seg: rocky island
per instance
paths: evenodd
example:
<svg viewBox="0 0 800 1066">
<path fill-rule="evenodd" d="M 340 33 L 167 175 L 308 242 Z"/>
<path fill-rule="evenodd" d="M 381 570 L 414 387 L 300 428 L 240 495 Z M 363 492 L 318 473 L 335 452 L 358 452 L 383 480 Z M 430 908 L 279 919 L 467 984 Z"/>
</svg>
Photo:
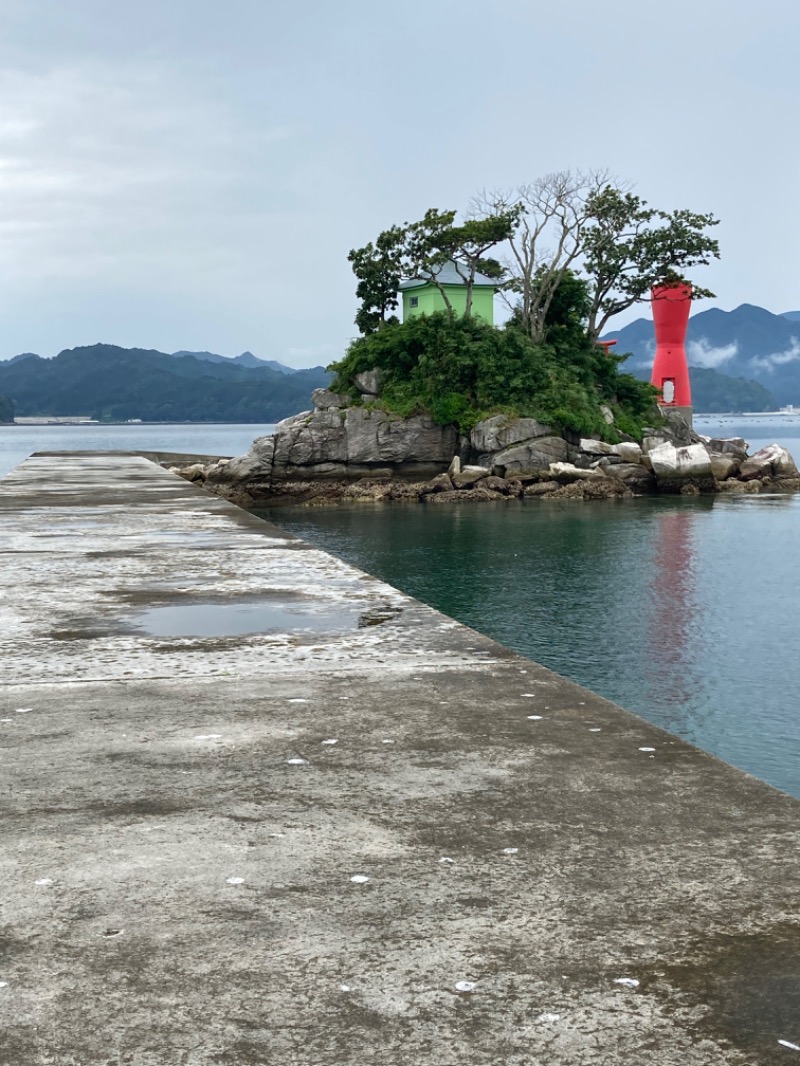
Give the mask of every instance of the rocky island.
<svg viewBox="0 0 800 1066">
<path fill-rule="evenodd" d="M 789 452 L 775 444 L 750 456 L 744 439 L 705 439 L 692 431 L 687 399 L 666 394 L 676 388 L 672 369 L 655 388 L 622 371 L 625 355 L 614 355 L 599 334 L 611 317 L 643 300 L 661 300 L 659 312 L 679 294 L 688 319 L 688 300 L 713 293 L 690 284 L 682 272 L 719 256 L 717 243 L 706 230 L 717 224 L 712 215 L 654 211 L 636 196 L 586 176 L 552 175 L 511 202 L 494 203 L 481 215 L 457 224 L 455 211 L 429 210 L 421 221 L 388 229 L 367 246 L 349 252 L 361 304 L 355 320 L 361 334 L 332 367 L 333 382 L 312 392 L 313 408 L 279 422 L 273 435 L 256 439 L 245 456 L 180 469 L 178 473 L 247 508 L 286 503 L 315 504 L 338 500 L 416 500 L 435 503 L 548 497 L 602 499 L 657 493 L 751 492 L 800 489 L 800 476 Z M 581 224 L 561 231 L 558 247 L 570 253 L 544 259 L 536 237 L 568 216 Z M 494 297 L 504 295 L 512 315 L 502 326 L 494 327 Z M 503 262 L 487 254 L 505 248 Z M 403 321 L 392 314 L 402 300 Z"/>
<path fill-rule="evenodd" d="M 273 435 L 257 438 L 246 455 L 173 470 L 226 499 L 248 508 L 286 504 L 318 505 L 343 500 L 413 500 L 436 503 L 532 498 L 602 499 L 666 493 L 800 491 L 800 474 L 789 451 L 775 443 L 750 455 L 742 438 L 720 439 L 701 437 L 679 419 L 645 430 L 640 441 L 625 439 L 610 445 L 596 434 L 586 438 L 572 432 L 560 432 L 536 419 L 498 414 L 476 423 L 468 434 L 460 433 L 455 425 L 438 425 L 428 414 L 404 418 L 370 404 L 380 399 L 380 373 L 360 374 L 363 402 L 352 406 L 347 397 L 320 388 L 311 395 L 315 407 L 278 423 Z"/>
</svg>

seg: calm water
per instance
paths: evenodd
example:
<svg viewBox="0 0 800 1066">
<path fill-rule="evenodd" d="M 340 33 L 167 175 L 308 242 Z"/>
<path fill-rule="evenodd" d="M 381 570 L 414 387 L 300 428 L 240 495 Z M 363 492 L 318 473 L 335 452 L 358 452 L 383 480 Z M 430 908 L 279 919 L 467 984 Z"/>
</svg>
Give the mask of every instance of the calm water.
<svg viewBox="0 0 800 1066">
<path fill-rule="evenodd" d="M 275 512 L 277 522 L 472 626 L 783 789 L 800 797 L 800 495 L 796 496 L 693 499 L 667 498 L 595 503 L 542 501 L 475 506 L 364 506 Z M 0 475 L 35 450 L 148 449 L 236 455 L 273 427 L 248 425 L 53 427 L 0 427 Z M 696 421 L 699 432 L 744 436 L 754 447 L 778 439 L 800 459 L 800 418 L 729 419 Z"/>
<path fill-rule="evenodd" d="M 0 426 L 0 476 L 4 475 L 34 451 L 63 450 L 156 450 L 225 456 L 240 455 L 247 451 L 253 438 L 272 432 L 274 425 L 210 424 L 188 425 L 50 426 Z"/>
<path fill-rule="evenodd" d="M 356 505 L 327 509 L 275 511 L 270 517 L 295 532 L 475 628 L 800 798 L 800 497 L 796 496 L 661 498 L 599 503 L 539 501 L 472 506 Z M 755 445 L 778 439 L 800 458 L 800 419 L 756 423 L 750 420 L 700 423 L 698 430 L 744 436 Z"/>
</svg>

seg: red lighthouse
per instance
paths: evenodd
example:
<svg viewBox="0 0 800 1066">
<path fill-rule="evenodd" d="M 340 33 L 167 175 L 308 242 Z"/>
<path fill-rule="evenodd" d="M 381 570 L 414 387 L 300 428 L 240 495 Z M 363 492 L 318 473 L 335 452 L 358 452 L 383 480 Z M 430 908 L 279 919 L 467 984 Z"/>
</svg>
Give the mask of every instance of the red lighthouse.
<svg viewBox="0 0 800 1066">
<path fill-rule="evenodd" d="M 656 340 L 656 350 L 651 378 L 651 382 L 661 393 L 660 404 L 663 408 L 677 411 L 684 416 L 691 426 L 692 416 L 691 393 L 685 342 L 691 303 L 691 285 L 687 283 L 656 286 L 651 289 L 653 315 Z"/>
</svg>

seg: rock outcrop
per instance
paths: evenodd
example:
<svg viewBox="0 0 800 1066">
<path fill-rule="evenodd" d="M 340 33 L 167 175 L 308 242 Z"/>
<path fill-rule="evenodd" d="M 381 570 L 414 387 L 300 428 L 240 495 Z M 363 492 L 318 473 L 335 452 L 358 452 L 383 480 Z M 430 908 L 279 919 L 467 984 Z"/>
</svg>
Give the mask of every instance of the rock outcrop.
<svg viewBox="0 0 800 1066">
<path fill-rule="evenodd" d="M 352 406 L 348 398 L 321 388 L 313 393 L 314 408 L 280 422 L 272 435 L 256 439 L 246 455 L 209 464 L 194 463 L 177 473 L 245 506 L 282 502 L 319 504 L 340 499 L 366 500 L 407 499 L 436 502 L 544 497 L 597 499 L 657 493 L 782 490 L 800 489 L 800 475 L 790 454 L 776 443 L 748 457 L 746 442 L 740 438 L 720 439 L 697 436 L 682 418 L 645 432 L 641 444 L 628 439 L 616 444 L 560 433 L 535 419 L 495 415 L 477 424 L 468 437 L 460 437 L 454 426 L 441 426 L 423 414 L 404 419 L 383 410 L 374 402 L 382 384 L 378 371 L 361 374 L 357 383 L 367 404 Z"/>
</svg>

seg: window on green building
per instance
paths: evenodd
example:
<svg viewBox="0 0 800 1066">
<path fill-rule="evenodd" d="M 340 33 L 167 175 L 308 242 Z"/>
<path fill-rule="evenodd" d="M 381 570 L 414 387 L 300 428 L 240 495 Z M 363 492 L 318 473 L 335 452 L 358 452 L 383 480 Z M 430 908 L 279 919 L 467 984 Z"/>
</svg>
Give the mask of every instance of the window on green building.
<svg viewBox="0 0 800 1066">
<path fill-rule="evenodd" d="M 419 298 L 417 297 L 410 297 L 409 302 L 409 306 L 412 308 L 418 308 Z"/>
</svg>

